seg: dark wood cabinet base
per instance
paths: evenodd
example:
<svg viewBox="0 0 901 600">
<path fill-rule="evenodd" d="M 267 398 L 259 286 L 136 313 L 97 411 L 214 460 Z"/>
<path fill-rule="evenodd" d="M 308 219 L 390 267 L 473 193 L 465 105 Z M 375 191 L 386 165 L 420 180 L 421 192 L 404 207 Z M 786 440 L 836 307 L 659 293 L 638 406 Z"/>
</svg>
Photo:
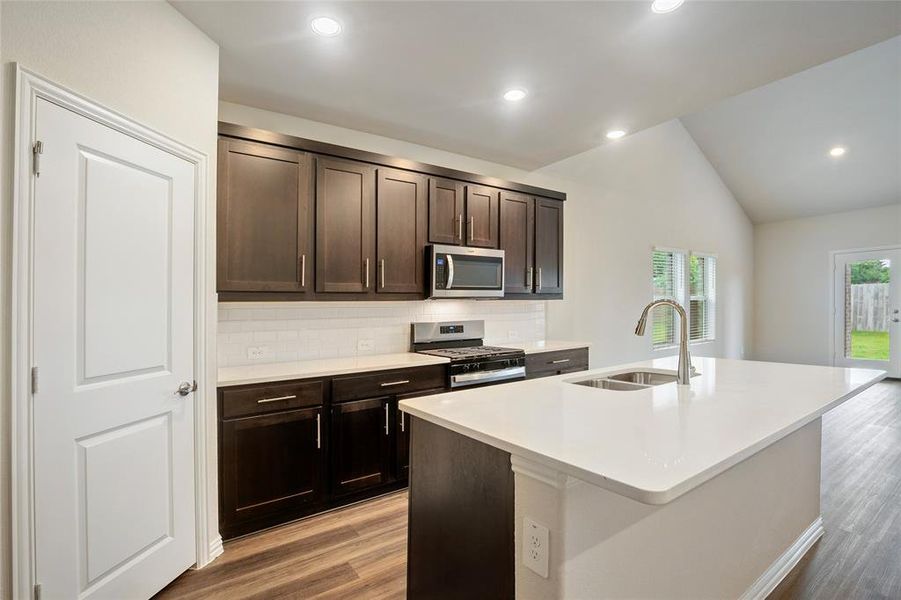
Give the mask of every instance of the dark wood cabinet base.
<svg viewBox="0 0 901 600">
<path fill-rule="evenodd" d="M 514 478 L 510 462 L 510 454 L 418 418 L 411 418 L 411 427 L 407 597 L 411 599 L 430 599 L 488 598 L 502 600 L 514 598 L 515 573 L 514 530 Z"/>
</svg>

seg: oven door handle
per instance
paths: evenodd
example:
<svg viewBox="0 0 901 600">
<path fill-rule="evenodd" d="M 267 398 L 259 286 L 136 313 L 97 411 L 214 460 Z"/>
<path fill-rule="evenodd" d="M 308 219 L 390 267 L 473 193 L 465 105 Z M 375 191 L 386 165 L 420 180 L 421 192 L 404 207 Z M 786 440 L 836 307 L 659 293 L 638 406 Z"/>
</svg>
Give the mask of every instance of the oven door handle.
<svg viewBox="0 0 901 600">
<path fill-rule="evenodd" d="M 456 375 L 451 376 L 451 387 L 457 387 L 495 381 L 511 379 L 521 377 L 525 377 L 526 371 L 525 366 L 519 366 L 489 371 L 474 372 Z"/>
<path fill-rule="evenodd" d="M 454 262 L 452 254 L 447 254 L 448 268 L 448 272 L 446 284 L 446 288 L 444 288 L 449 290 L 453 288 L 454 272 Z"/>
</svg>

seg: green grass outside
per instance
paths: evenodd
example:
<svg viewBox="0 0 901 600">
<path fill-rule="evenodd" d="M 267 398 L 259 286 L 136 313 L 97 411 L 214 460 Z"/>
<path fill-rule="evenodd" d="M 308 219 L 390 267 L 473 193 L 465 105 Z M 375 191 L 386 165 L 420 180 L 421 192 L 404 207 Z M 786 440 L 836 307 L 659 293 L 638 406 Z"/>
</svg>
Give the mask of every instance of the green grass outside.
<svg viewBox="0 0 901 600">
<path fill-rule="evenodd" d="M 851 332 L 851 358 L 857 359 L 882 360 L 888 361 L 889 357 L 889 333 L 878 331 L 858 331 L 856 330 Z"/>
</svg>

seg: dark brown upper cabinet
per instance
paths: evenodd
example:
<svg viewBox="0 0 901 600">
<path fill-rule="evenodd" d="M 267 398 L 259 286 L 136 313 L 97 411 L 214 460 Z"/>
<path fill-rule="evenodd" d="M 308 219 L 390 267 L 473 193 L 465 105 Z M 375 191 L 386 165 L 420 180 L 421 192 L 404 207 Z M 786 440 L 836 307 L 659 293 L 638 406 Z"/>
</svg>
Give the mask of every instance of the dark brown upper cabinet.
<svg viewBox="0 0 901 600">
<path fill-rule="evenodd" d="M 312 283 L 311 241 L 313 237 L 311 213 L 311 157 L 305 153 L 244 141 L 220 139 L 219 143 L 217 195 L 217 289 L 222 292 L 306 292 Z"/>
<path fill-rule="evenodd" d="M 464 226 L 466 245 L 475 247 L 498 248 L 499 230 L 498 226 L 499 214 L 499 190 L 483 186 L 471 185 L 466 185 L 466 222 Z"/>
<path fill-rule="evenodd" d="M 428 239 L 429 243 L 456 245 L 462 244 L 464 239 L 463 231 L 465 212 L 464 185 L 460 182 L 435 178 L 430 178 L 429 203 Z"/>
<path fill-rule="evenodd" d="M 500 192 L 500 248 L 505 251 L 505 293 L 510 294 L 532 293 L 535 272 L 534 259 L 534 233 L 535 225 L 534 210 L 535 202 L 533 197 L 513 192 L 504 191 Z"/>
<path fill-rule="evenodd" d="M 374 194 L 375 168 L 362 163 L 322 157 L 316 157 L 316 292 L 369 293 L 374 283 L 374 267 L 375 199 Z"/>
<path fill-rule="evenodd" d="M 376 291 L 380 293 L 401 293 L 422 294 L 424 290 L 424 251 L 428 221 L 428 179 L 420 174 L 392 169 L 379 168 L 377 174 L 376 205 L 376 248 L 377 272 Z"/>
<path fill-rule="evenodd" d="M 538 197 L 535 202 L 535 266 L 536 270 L 534 290 L 536 294 L 561 295 L 563 290 L 563 202 Z"/>
</svg>

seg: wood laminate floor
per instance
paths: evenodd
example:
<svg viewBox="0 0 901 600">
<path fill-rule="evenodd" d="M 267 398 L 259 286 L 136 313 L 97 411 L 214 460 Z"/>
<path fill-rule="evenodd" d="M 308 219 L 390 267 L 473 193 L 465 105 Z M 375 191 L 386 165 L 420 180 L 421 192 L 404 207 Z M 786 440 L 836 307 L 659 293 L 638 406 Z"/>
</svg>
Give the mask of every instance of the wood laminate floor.
<svg viewBox="0 0 901 600">
<path fill-rule="evenodd" d="M 767 600 L 808 600 L 901 600 L 901 381 L 886 381 L 871 388 L 825 415 L 823 424 L 822 495 L 821 506 L 825 533 Z"/>
<path fill-rule="evenodd" d="M 771 595 L 768 600 L 901 600 L 901 382 L 886 382 L 877 385 L 824 416 L 822 510 L 826 533 Z M 400 492 L 227 543 L 224 554 L 205 569 L 187 572 L 156 596 L 156 600 L 229 599 L 282 600 L 308 598 L 400 599 L 405 596 L 407 493 Z"/>
</svg>

